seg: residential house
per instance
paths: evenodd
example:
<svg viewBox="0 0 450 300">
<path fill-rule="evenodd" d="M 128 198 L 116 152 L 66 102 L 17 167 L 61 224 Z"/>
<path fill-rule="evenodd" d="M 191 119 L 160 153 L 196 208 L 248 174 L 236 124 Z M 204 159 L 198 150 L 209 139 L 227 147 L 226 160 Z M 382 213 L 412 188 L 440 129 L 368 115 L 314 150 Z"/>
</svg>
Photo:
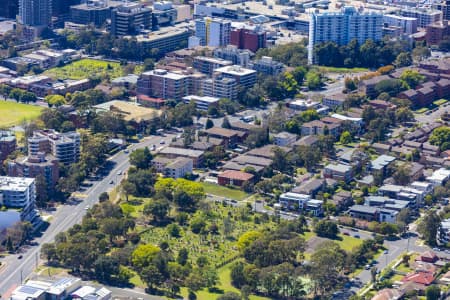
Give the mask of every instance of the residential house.
<svg viewBox="0 0 450 300">
<path fill-rule="evenodd" d="M 159 151 L 159 154 L 165 157 L 174 159 L 172 158 L 184 157 L 192 159 L 193 163 L 193 167 L 197 168 L 202 166 L 204 157 L 204 152 L 202 151 L 189 149 L 185 149 L 172 147 L 165 147 Z"/>
<path fill-rule="evenodd" d="M 338 211 L 341 211 L 348 208 L 349 206 L 353 204 L 353 200 L 352 193 L 349 191 L 341 190 L 332 196 L 331 200 L 328 200 L 335 205 L 335 206 Z"/>
<path fill-rule="evenodd" d="M 163 172 L 164 176 L 174 178 L 176 179 L 185 177 L 188 174 L 192 174 L 193 164 L 193 163 L 192 159 L 184 157 L 181 157 L 176 159 L 165 165 Z"/>
<path fill-rule="evenodd" d="M 379 209 L 380 208 L 363 205 L 354 205 L 350 207 L 349 211 L 349 215 L 354 218 L 360 219 L 368 221 L 378 221 L 379 219 Z"/>
<path fill-rule="evenodd" d="M 347 95 L 342 93 L 337 93 L 339 94 L 328 95 L 330 96 L 324 96 L 322 100 L 322 104 L 331 108 L 332 109 L 338 108 L 342 108 L 344 103 L 346 100 Z"/>
<path fill-rule="evenodd" d="M 387 75 L 380 75 L 382 76 L 378 76 L 365 80 L 364 79 L 361 83 L 362 92 L 364 92 L 368 97 L 374 99 L 377 95 L 378 97 L 377 92 L 375 88 L 377 84 L 385 80 L 391 80 L 391 78 Z"/>
<path fill-rule="evenodd" d="M 294 143 L 297 139 L 297 135 L 295 134 L 290 133 L 286 132 L 280 132 L 273 136 L 273 141 L 275 145 L 280 146 L 289 146 Z"/>
<path fill-rule="evenodd" d="M 443 186 L 450 178 L 450 171 L 449 169 L 441 168 L 433 172 L 431 176 L 426 177 L 426 180 L 435 186 Z"/>
<path fill-rule="evenodd" d="M 395 157 L 383 154 L 378 157 L 370 163 L 370 170 L 374 173 L 372 174 L 380 176 L 383 178 L 390 175 L 390 171 L 389 169 L 393 164 L 396 159 Z"/>
<path fill-rule="evenodd" d="M 340 124 L 328 124 L 322 121 L 316 120 L 308 122 L 307 122 L 302 125 L 301 130 L 301 135 L 303 136 L 314 135 L 322 135 L 326 133 L 328 130 L 328 133 L 336 137 L 339 136 L 341 127 Z"/>
<path fill-rule="evenodd" d="M 353 178 L 353 174 L 352 167 L 347 165 L 341 164 L 328 164 L 323 170 L 323 176 L 326 178 L 331 178 L 337 180 L 341 180 L 345 182 L 350 182 Z"/>
<path fill-rule="evenodd" d="M 318 216 L 322 215 L 323 211 L 322 204 L 323 206 L 323 201 L 313 199 L 308 195 L 289 192 L 280 195 L 279 202 L 281 206 L 293 210 L 297 210 L 302 212 L 309 213 L 314 216 Z"/>
<path fill-rule="evenodd" d="M 230 170 L 228 170 L 223 172 L 218 175 L 218 184 L 222 186 L 231 185 L 242 187 L 244 185 L 253 181 L 254 177 L 254 175 L 252 174 L 240 171 Z"/>
<path fill-rule="evenodd" d="M 304 194 L 314 197 L 322 190 L 325 184 L 325 180 L 321 179 L 311 179 L 307 181 L 302 183 L 298 186 L 293 189 L 292 190 L 293 193 Z"/>
<path fill-rule="evenodd" d="M 213 127 L 204 131 L 207 135 L 207 136 L 224 140 L 224 145 L 227 149 L 228 148 L 234 147 L 237 143 L 243 142 L 245 138 L 247 135 L 245 132 L 229 129 L 218 127 Z"/>
</svg>

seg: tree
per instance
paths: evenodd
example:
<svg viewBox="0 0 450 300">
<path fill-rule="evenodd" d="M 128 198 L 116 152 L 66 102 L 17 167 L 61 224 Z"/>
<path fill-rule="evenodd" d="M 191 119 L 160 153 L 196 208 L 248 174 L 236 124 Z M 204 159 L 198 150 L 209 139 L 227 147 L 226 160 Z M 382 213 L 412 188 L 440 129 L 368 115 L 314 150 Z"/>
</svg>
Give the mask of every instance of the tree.
<svg viewBox="0 0 450 300">
<path fill-rule="evenodd" d="M 208 118 L 206 121 L 205 128 L 205 129 L 209 129 L 215 126 L 214 125 L 214 124 L 212 120 Z"/>
<path fill-rule="evenodd" d="M 427 213 L 421 220 L 418 225 L 417 230 L 422 236 L 422 237 L 427 243 L 431 245 L 435 245 L 436 243 L 436 238 L 437 232 L 440 226 L 440 221 L 441 221 L 438 215 L 434 211 L 430 211 L 432 212 Z"/>
<path fill-rule="evenodd" d="M 409 165 L 405 163 L 405 164 L 398 166 L 392 177 L 395 180 L 396 184 L 405 186 L 406 185 L 410 182 L 411 176 L 410 177 L 411 171 L 411 169 Z"/>
<path fill-rule="evenodd" d="M 394 63 L 397 68 L 406 67 L 412 65 L 413 61 L 410 53 L 408 52 L 401 52 L 401 53 L 397 55 L 397 56 Z"/>
<path fill-rule="evenodd" d="M 57 258 L 57 256 L 56 247 L 54 243 L 46 243 L 42 245 L 41 250 L 41 256 L 45 258 L 47 261 L 49 263 L 55 259 Z M 8 250 L 9 252 L 9 249 Z"/>
<path fill-rule="evenodd" d="M 401 74 L 400 78 L 406 89 L 415 89 L 417 85 L 421 83 L 425 78 L 425 76 L 420 74 L 418 71 L 414 70 L 406 70 Z"/>
<path fill-rule="evenodd" d="M 153 245 L 149 244 L 142 244 L 137 247 L 133 252 L 131 258 L 131 260 L 133 264 L 138 270 L 142 270 L 146 267 L 150 265 L 152 261 L 160 251 L 161 250 L 157 247 Z"/>
<path fill-rule="evenodd" d="M 435 129 L 431 135 L 429 140 L 431 144 L 435 145 L 440 147 L 441 151 L 444 151 L 450 149 L 450 127 L 446 126 L 442 126 L 440 127 Z"/>
<path fill-rule="evenodd" d="M 57 107 L 62 105 L 66 103 L 66 101 L 64 97 L 60 95 L 56 94 L 52 95 L 49 95 L 45 97 L 45 101 L 49 104 L 50 107 L 55 106 Z"/>
<path fill-rule="evenodd" d="M 181 248 L 179 252 L 178 251 L 177 262 L 182 266 L 186 265 L 188 259 L 189 253 L 187 249 L 185 248 Z"/>
<path fill-rule="evenodd" d="M 313 71 L 309 71 L 306 76 L 306 84 L 309 89 L 314 90 L 318 89 L 323 85 L 321 75 L 318 73 Z"/>
<path fill-rule="evenodd" d="M 128 203 L 129 195 L 131 195 L 136 194 L 137 190 L 136 191 L 136 187 L 134 184 L 127 180 L 125 180 L 121 185 L 121 190 L 125 195 L 126 200 Z"/>
<path fill-rule="evenodd" d="M 143 148 L 145 149 L 137 149 L 130 154 L 129 156 L 130 164 L 134 166 L 139 169 L 146 169 L 150 167 L 152 158 L 153 158 L 148 147 Z"/>
<path fill-rule="evenodd" d="M 333 242 L 323 242 L 312 255 L 310 260 L 311 274 L 311 278 L 314 284 L 315 294 L 318 290 L 323 295 L 331 294 L 340 281 L 339 273 L 340 274 L 345 264 L 346 253 L 339 246 L 339 245 Z"/>
<path fill-rule="evenodd" d="M 393 97 L 397 96 L 397 95 L 402 89 L 402 84 L 400 80 L 394 79 L 386 79 L 379 82 L 375 85 L 375 90 L 377 94 L 378 95 L 382 93 L 386 93 Z"/>
<path fill-rule="evenodd" d="M 223 120 L 221 127 L 227 129 L 231 129 L 231 125 L 227 117 L 224 117 Z"/>
<path fill-rule="evenodd" d="M 246 248 L 253 242 L 261 237 L 262 237 L 262 233 L 258 231 L 247 231 L 238 238 L 237 245 L 239 250 L 242 251 Z"/>
<path fill-rule="evenodd" d="M 349 131 L 345 131 L 341 134 L 340 139 L 340 143 L 344 145 L 349 144 L 352 140 L 352 139 L 351 135 Z"/>
<path fill-rule="evenodd" d="M 315 225 L 314 230 L 317 234 L 318 236 L 330 238 L 336 238 L 337 235 L 339 231 L 338 227 L 337 227 L 336 223 L 330 221 L 322 220 Z"/>
<path fill-rule="evenodd" d="M 154 221 L 158 224 L 162 223 L 167 217 L 168 213 L 170 209 L 170 204 L 167 200 L 163 199 L 158 199 L 160 200 L 154 200 L 144 205 L 143 213 L 146 215 L 150 215 L 152 216 Z"/>
<path fill-rule="evenodd" d="M 441 290 L 439 286 L 435 285 L 430 285 L 432 286 L 427 287 L 425 292 L 427 300 L 439 300 L 441 296 Z"/>
<path fill-rule="evenodd" d="M 233 286 L 240 288 L 244 285 L 246 284 L 246 280 L 245 276 L 244 269 L 245 266 L 243 262 L 237 262 L 232 265 L 230 275 Z"/>
<path fill-rule="evenodd" d="M 119 265 L 118 261 L 115 257 L 111 256 L 102 255 L 98 257 L 94 263 L 94 272 L 97 279 L 106 283 L 109 283 L 111 276 L 117 275 L 119 272 Z"/>
<path fill-rule="evenodd" d="M 99 196 L 99 202 L 104 202 L 109 200 L 109 194 L 106 192 L 102 192 Z"/>
<path fill-rule="evenodd" d="M 376 267 L 372 267 L 370 270 L 372 282 L 375 283 L 376 281 L 376 277 L 378 270 Z"/>
</svg>

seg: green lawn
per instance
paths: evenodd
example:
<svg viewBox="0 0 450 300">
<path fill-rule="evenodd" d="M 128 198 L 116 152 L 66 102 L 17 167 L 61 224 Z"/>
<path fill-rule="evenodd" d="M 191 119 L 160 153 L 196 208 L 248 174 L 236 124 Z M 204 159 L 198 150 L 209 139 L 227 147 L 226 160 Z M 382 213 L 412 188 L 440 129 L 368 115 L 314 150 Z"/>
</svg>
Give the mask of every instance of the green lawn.
<svg viewBox="0 0 450 300">
<path fill-rule="evenodd" d="M 368 71 L 368 69 L 366 68 L 347 68 L 341 67 L 343 68 L 336 67 L 318 66 L 319 71 L 321 71 L 327 73 L 355 73 Z"/>
<path fill-rule="evenodd" d="M 238 189 L 234 189 L 214 184 L 205 182 L 202 182 L 202 185 L 205 191 L 205 193 L 236 200 L 242 200 L 248 197 L 250 195 Z"/>
<path fill-rule="evenodd" d="M 434 105 L 439 106 L 443 104 L 448 102 L 448 100 L 444 99 L 439 99 L 441 100 L 437 100 L 433 102 Z"/>
<path fill-rule="evenodd" d="M 8 101 L 0 101 L 0 115 L 3 117 L 0 117 L 0 127 L 3 128 L 9 127 L 20 124 L 25 121 L 29 121 L 35 119 L 40 115 L 43 108 L 38 106 L 24 104 Z"/>
<path fill-rule="evenodd" d="M 92 76 L 108 77 L 112 79 L 125 75 L 124 74 L 122 67 L 119 63 L 115 62 L 111 62 L 99 60 L 89 59 L 83 59 L 71 63 L 64 66 L 60 67 L 53 68 L 43 73 L 55 79 L 81 79 L 88 78 Z"/>
<path fill-rule="evenodd" d="M 350 236 L 339 234 L 339 237 L 343 239 L 341 240 L 336 240 L 335 242 L 340 245 L 341 248 L 346 251 L 350 251 L 357 246 L 361 245 L 363 241 L 362 239 L 355 238 L 351 236 Z"/>
<path fill-rule="evenodd" d="M 417 113 L 421 114 L 426 112 L 430 109 L 423 107 L 425 108 L 421 108 L 415 111 Z"/>
<path fill-rule="evenodd" d="M 230 276 L 231 270 L 230 268 L 231 264 L 228 264 L 218 270 L 219 283 L 216 287 L 224 293 L 227 292 L 235 292 L 239 294 L 240 292 L 239 290 L 231 285 L 231 281 Z M 213 300 L 218 298 L 222 294 L 216 293 L 211 293 L 206 289 L 201 290 L 196 293 L 198 300 Z M 248 298 L 251 300 L 268 300 L 269 298 L 252 295 Z M 188 292 L 187 288 L 182 288 L 182 296 L 187 300 Z"/>
</svg>

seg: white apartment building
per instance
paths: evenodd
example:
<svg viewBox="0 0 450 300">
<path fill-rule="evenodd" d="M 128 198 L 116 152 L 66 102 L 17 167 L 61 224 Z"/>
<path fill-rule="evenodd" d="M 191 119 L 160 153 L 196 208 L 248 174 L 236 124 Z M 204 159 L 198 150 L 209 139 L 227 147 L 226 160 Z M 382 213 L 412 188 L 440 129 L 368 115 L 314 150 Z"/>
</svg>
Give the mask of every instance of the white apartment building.
<svg viewBox="0 0 450 300">
<path fill-rule="evenodd" d="M 208 111 L 209 108 L 213 106 L 218 106 L 219 102 L 220 99 L 215 97 L 205 96 L 189 95 L 184 97 L 183 98 L 183 102 L 187 104 L 189 104 L 192 100 L 196 105 L 196 109 L 206 111 Z"/>
<path fill-rule="evenodd" d="M 163 172 L 166 177 L 170 177 L 176 179 L 185 177 L 188 173 L 192 173 L 193 165 L 193 160 L 189 158 L 179 157 L 165 166 Z"/>
<path fill-rule="evenodd" d="M 389 25 L 389 26 L 398 27 L 402 28 L 403 33 L 408 35 L 413 34 L 417 32 L 418 22 L 417 18 L 413 17 L 408 17 L 391 14 L 388 14 L 383 16 L 383 23 Z"/>
<path fill-rule="evenodd" d="M 358 12 L 355 7 L 350 6 L 346 6 L 342 8 L 341 12 L 333 13 L 312 13 L 310 19 L 309 32 L 308 61 L 311 65 L 314 61 L 314 48 L 317 43 L 332 41 L 340 45 L 347 45 L 351 40 L 356 39 L 361 44 L 370 39 L 377 41 L 381 40 L 382 38 L 383 15 L 378 13 L 371 12 L 365 13 Z"/>
<path fill-rule="evenodd" d="M 217 76 L 216 77 L 204 80 L 202 87 L 204 96 L 215 97 L 220 99 L 222 98 L 226 98 L 234 101 L 237 97 L 237 83 L 235 79 Z"/>
<path fill-rule="evenodd" d="M 400 15 L 405 17 L 416 18 L 417 20 L 417 26 L 422 28 L 426 28 L 429 25 L 434 23 L 439 22 L 442 20 L 442 12 L 438 10 L 433 9 L 415 8 L 407 8 L 409 9 L 404 9 L 400 11 Z"/>
<path fill-rule="evenodd" d="M 39 152 L 47 153 L 51 154 L 58 159 L 61 163 L 68 164 L 73 163 L 78 161 L 80 156 L 80 133 L 74 132 L 60 133 L 54 130 L 38 130 L 33 132 L 33 136 L 28 139 L 28 152 L 29 156 L 37 156 Z"/>
<path fill-rule="evenodd" d="M 27 221 L 36 227 L 41 221 L 38 211 L 35 209 L 36 193 L 35 178 L 26 178 L 18 177 L 0 176 L 0 205 L 9 209 L 5 211 L 0 211 L 0 228 L 3 229 L 8 227 L 19 221 Z"/>
<path fill-rule="evenodd" d="M 200 45 L 205 46 L 211 46 L 216 47 L 225 46 L 230 43 L 231 27 L 231 22 L 229 21 L 215 18 L 205 17 L 204 19 L 196 20 L 195 25 L 195 36 L 200 39 Z"/>
</svg>

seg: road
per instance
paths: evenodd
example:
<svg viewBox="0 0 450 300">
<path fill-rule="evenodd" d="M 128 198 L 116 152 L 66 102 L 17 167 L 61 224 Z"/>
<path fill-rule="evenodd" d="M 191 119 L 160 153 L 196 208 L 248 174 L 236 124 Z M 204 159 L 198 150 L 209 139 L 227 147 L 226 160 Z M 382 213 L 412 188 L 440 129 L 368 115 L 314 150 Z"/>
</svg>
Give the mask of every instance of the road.
<svg viewBox="0 0 450 300">
<path fill-rule="evenodd" d="M 42 236 L 35 239 L 38 245 L 31 247 L 19 254 L 24 257 L 18 260 L 18 254 L 14 255 L 9 255 L 1 259 L 1 263 L 6 265 L 0 271 L 0 295 L 7 296 L 11 291 L 15 287 L 31 275 L 36 267 L 40 262 L 39 255 L 42 244 L 52 242 L 58 233 L 66 231 L 75 224 L 80 223 L 88 207 L 92 207 L 98 200 L 98 196 L 103 192 L 111 190 L 114 186 L 111 181 L 116 185 L 122 180 L 125 172 L 129 167 L 128 154 L 121 151 L 108 159 L 115 165 L 107 176 L 98 181 L 93 182 L 93 185 L 87 189 L 78 193 L 86 196 L 80 198 L 84 200 L 78 204 L 68 205 L 63 205 L 53 214 L 51 222 L 49 226 Z M 157 148 L 163 140 L 165 144 L 169 143 L 175 135 L 168 135 L 164 136 L 152 136 L 144 139 L 142 142 L 132 145 L 128 148 L 130 152 L 135 149 L 156 145 Z M 117 175 L 120 170 L 121 175 Z"/>
<path fill-rule="evenodd" d="M 439 108 L 435 111 L 427 115 L 426 113 L 419 114 L 415 114 L 415 117 L 416 121 L 422 124 L 428 124 L 432 123 L 441 118 L 441 115 L 445 112 L 446 112 L 450 113 L 450 104 L 446 104 L 439 106 Z"/>
</svg>

